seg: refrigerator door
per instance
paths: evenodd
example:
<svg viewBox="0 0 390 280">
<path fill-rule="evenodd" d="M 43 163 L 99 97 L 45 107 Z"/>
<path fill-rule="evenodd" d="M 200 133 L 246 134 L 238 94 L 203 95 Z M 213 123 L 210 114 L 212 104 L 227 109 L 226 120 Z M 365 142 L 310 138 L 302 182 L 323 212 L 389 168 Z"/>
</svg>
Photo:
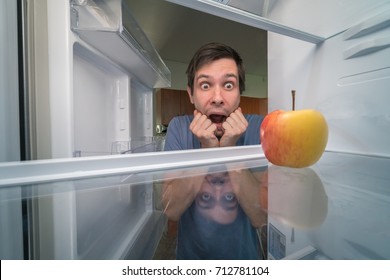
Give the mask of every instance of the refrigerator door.
<svg viewBox="0 0 390 280">
<path fill-rule="evenodd" d="M 262 152 L 261 146 L 248 146 L 244 147 L 196 150 L 171 152 L 145 153 L 125 155 L 107 156 L 6 163 L 0 164 L 0 205 L 1 209 L 11 203 L 27 202 L 31 210 L 30 215 L 31 231 L 25 233 L 30 245 L 24 247 L 30 259 L 151 259 L 166 225 L 166 221 L 161 204 L 161 187 L 165 180 L 207 173 L 212 168 L 217 173 L 221 168 L 225 170 L 253 168 L 266 168 L 268 163 Z M 2 227 L 13 229 L 25 221 L 10 213 L 8 218 L 1 216 Z M 2 256 L 3 259 L 18 258 L 9 253 Z M 21 242 L 14 245 L 22 246 Z"/>
</svg>

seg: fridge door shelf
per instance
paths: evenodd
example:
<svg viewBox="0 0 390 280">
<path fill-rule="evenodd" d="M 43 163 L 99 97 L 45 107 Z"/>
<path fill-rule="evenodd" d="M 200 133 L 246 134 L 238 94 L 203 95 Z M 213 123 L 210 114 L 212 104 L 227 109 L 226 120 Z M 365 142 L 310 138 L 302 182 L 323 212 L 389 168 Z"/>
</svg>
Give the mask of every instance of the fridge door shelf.
<svg viewBox="0 0 390 280">
<path fill-rule="evenodd" d="M 134 75 L 146 85 L 153 88 L 170 87 L 171 79 L 171 73 L 154 47 L 132 16 L 126 5 L 122 0 L 108 1 L 81 1 L 75 0 L 71 2 L 70 10 L 71 20 L 71 28 L 81 39 L 94 47 L 105 55 L 110 59 Z"/>
</svg>

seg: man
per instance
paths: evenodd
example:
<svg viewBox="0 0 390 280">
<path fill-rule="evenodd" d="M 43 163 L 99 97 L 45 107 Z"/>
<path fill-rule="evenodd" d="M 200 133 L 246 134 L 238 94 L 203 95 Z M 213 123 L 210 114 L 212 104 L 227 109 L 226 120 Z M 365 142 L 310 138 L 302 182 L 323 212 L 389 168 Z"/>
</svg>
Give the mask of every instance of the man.
<svg viewBox="0 0 390 280">
<path fill-rule="evenodd" d="M 262 173 L 247 169 L 223 171 L 223 186 L 227 185 L 231 191 L 226 197 L 220 195 L 221 191 L 213 190 L 219 184 L 210 184 L 210 178 L 215 178 L 215 175 L 200 174 L 196 176 L 181 176 L 177 179 L 166 181 L 163 188 L 163 202 L 165 214 L 172 220 L 179 221 L 178 232 L 177 259 L 260 259 L 259 246 L 256 230 L 267 221 L 265 211 L 259 200 L 262 190 L 260 186 Z M 165 145 L 165 151 L 176 150 L 223 147 L 260 144 L 260 135 L 259 130 L 263 117 L 256 115 L 244 115 L 239 106 L 241 93 L 245 90 L 245 73 L 240 55 L 232 48 L 223 44 L 215 43 L 210 43 L 201 47 L 194 55 L 187 69 L 187 76 L 188 80 L 187 89 L 191 103 L 195 106 L 194 115 L 176 117 L 169 123 Z M 224 207 L 214 208 L 221 199 L 231 207 Z M 206 199 L 213 199 L 215 203 L 211 204 Z M 236 200 L 239 204 L 237 208 L 233 207 Z M 209 190 L 205 195 L 204 188 Z M 231 198 L 230 205 L 226 200 Z"/>
<path fill-rule="evenodd" d="M 187 89 L 191 103 L 193 103 L 195 107 L 194 115 L 175 118 L 169 123 L 165 150 L 175 150 L 220 147 L 243 145 L 259 144 L 260 142 L 258 131 L 263 118 L 261 116 L 251 115 L 244 116 L 239 108 L 240 96 L 245 89 L 245 73 L 242 60 L 238 53 L 233 49 L 227 46 L 216 43 L 211 43 L 203 46 L 196 52 L 187 69 L 187 74 L 188 82 Z"/>
</svg>

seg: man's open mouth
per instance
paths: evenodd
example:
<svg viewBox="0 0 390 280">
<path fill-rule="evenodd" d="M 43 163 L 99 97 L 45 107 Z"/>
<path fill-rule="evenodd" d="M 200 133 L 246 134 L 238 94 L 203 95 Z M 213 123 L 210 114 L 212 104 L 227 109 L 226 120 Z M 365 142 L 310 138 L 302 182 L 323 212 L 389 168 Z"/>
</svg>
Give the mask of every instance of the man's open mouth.
<svg viewBox="0 0 390 280">
<path fill-rule="evenodd" d="M 217 114 L 211 114 L 209 117 L 209 118 L 212 122 L 216 124 L 221 123 L 222 123 L 226 120 L 226 116 Z"/>
</svg>

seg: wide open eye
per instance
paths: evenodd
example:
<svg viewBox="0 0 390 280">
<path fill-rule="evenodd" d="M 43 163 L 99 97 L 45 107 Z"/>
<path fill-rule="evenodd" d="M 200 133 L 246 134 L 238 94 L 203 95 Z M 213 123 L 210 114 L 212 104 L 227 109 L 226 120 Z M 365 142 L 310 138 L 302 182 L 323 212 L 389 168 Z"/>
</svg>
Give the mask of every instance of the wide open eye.
<svg viewBox="0 0 390 280">
<path fill-rule="evenodd" d="M 205 192 L 201 194 L 201 199 L 204 201 L 209 201 L 211 198 L 211 194 L 209 193 L 205 193 Z"/>
<path fill-rule="evenodd" d="M 232 82 L 227 82 L 224 84 L 224 88 L 228 90 L 232 90 L 234 87 L 234 83 Z"/>
<path fill-rule="evenodd" d="M 235 210 L 238 206 L 238 201 L 234 193 L 225 193 L 223 196 L 222 200 L 221 198 L 221 206 L 226 210 L 231 211 Z"/>
<path fill-rule="evenodd" d="M 211 86 L 207 83 L 204 82 L 200 84 L 200 88 L 203 90 L 208 90 L 210 87 Z"/>
<path fill-rule="evenodd" d="M 227 202 L 231 202 L 231 201 L 235 200 L 235 196 L 234 193 L 226 193 L 225 195 L 224 193 L 224 198 Z"/>
<path fill-rule="evenodd" d="M 216 203 L 216 201 L 212 194 L 207 192 L 200 192 L 202 193 L 198 193 L 196 200 L 197 205 L 201 208 L 206 209 L 210 209 L 214 207 Z"/>
</svg>

